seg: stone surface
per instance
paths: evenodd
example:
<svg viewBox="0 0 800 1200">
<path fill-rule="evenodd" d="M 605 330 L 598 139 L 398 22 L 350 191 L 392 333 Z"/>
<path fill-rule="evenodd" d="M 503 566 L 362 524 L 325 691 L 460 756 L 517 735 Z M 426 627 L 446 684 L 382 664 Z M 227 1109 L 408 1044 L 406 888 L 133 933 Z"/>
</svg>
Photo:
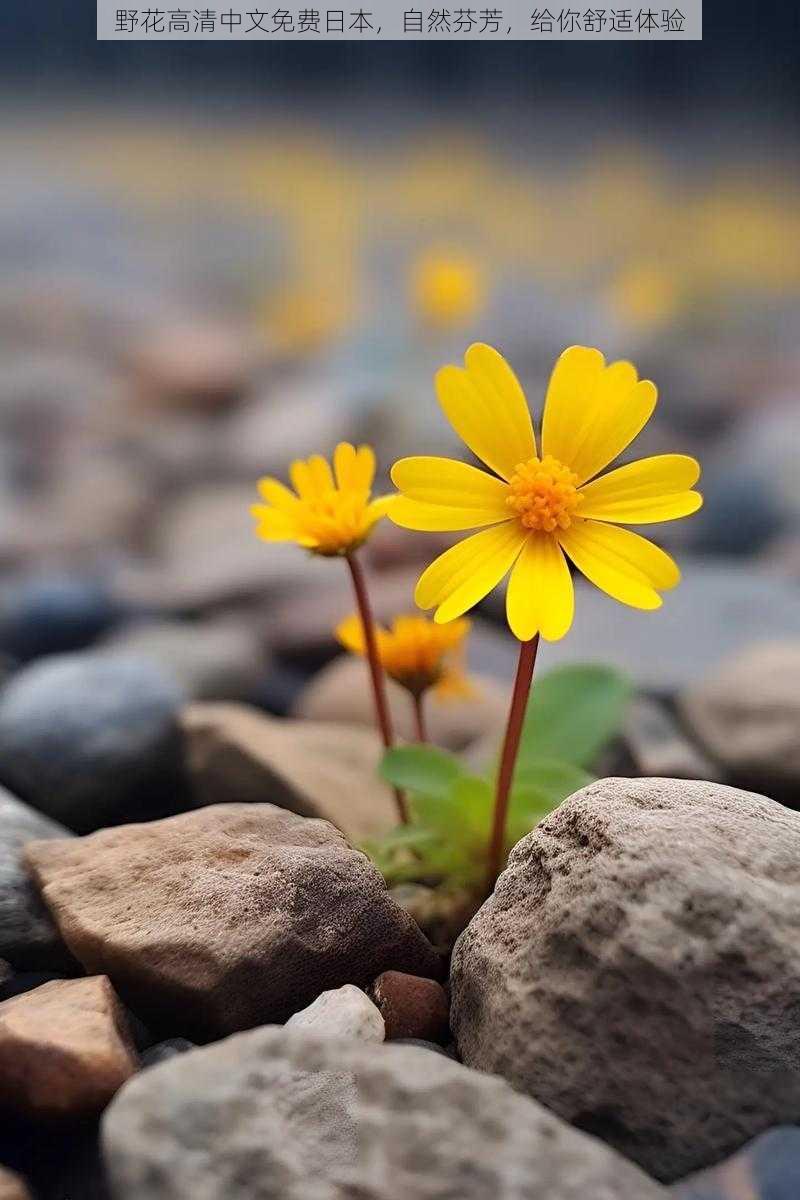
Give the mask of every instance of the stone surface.
<svg viewBox="0 0 800 1200">
<path fill-rule="evenodd" d="M 795 1200 L 800 1192 L 800 1128 L 792 1125 L 773 1129 L 762 1134 L 725 1162 L 693 1176 L 676 1185 L 672 1191 L 675 1200 Z"/>
<path fill-rule="evenodd" d="M 139 623 L 123 628 L 101 644 L 100 651 L 108 655 L 152 662 L 174 681 L 189 698 L 197 700 L 246 701 L 253 697 L 267 668 L 267 656 L 257 629 L 246 621 L 233 618 L 219 618 L 199 621 L 159 620 Z"/>
<path fill-rule="evenodd" d="M 690 688 L 680 697 L 680 707 L 685 721 L 711 754 L 737 781 L 770 790 L 774 788 L 800 789 L 800 638 L 792 640 L 760 642 L 749 646 L 722 663 L 702 681 Z"/>
<path fill-rule="evenodd" d="M 384 1041 L 385 1035 L 384 1019 L 376 1006 L 362 990 L 349 983 L 337 989 L 324 992 L 308 1007 L 290 1017 L 285 1027 L 325 1037 L 352 1039 L 365 1042 L 380 1043 Z"/>
<path fill-rule="evenodd" d="M 652 697 L 639 695 L 634 697 L 628 707 L 620 736 L 623 747 L 629 753 L 634 769 L 630 772 L 619 772 L 647 776 L 661 776 L 719 781 L 724 776 L 721 768 L 688 739 L 675 718 L 665 705 Z"/>
<path fill-rule="evenodd" d="M 295 711 L 295 716 L 314 721 L 335 721 L 374 726 L 375 717 L 366 664 L 362 659 L 349 655 L 341 655 L 318 672 L 300 695 Z M 488 676 L 472 676 L 477 695 L 467 698 L 441 698 L 431 693 L 426 700 L 426 713 L 430 738 L 434 743 L 456 750 L 464 748 L 491 729 L 496 729 L 499 735 L 507 715 L 508 688 Z M 387 680 L 387 693 L 397 737 L 413 742 L 416 738 L 411 701 L 407 692 L 391 680 Z"/>
<path fill-rule="evenodd" d="M 119 1088 L 137 1069 L 136 1055 L 117 996 L 106 976 L 52 982 L 0 1004 L 0 1110 L 43 1119 L 74 1118 L 100 1111 Z"/>
<path fill-rule="evenodd" d="M 325 817 L 355 841 L 391 829 L 397 819 L 391 790 L 379 779 L 377 771 L 383 750 L 377 733 L 359 726 L 272 718 L 246 706 L 227 704 L 195 704 L 184 709 L 181 717 L 189 775 L 195 802 L 201 805 L 220 803 L 269 802 L 303 815 Z"/>
<path fill-rule="evenodd" d="M 20 671 L 0 693 L 0 779 L 26 802 L 80 833 L 109 824 L 176 809 L 181 792 L 181 747 L 176 715 L 182 699 L 181 690 L 150 662 L 108 658 L 92 653 L 48 657 Z"/>
<path fill-rule="evenodd" d="M 195 1044 L 185 1038 L 175 1037 L 159 1042 L 143 1051 L 141 1058 L 142 1069 L 159 1064 L 195 1048 Z"/>
<path fill-rule="evenodd" d="M 103 1119 L 103 1145 L 116 1200 L 348 1200 L 450 1200 L 655 1200 L 667 1194 L 637 1169 L 597 1141 L 573 1129 L 496 1078 L 479 1074 L 429 1051 L 405 1046 L 365 1046 L 265 1028 L 222 1041 L 141 1074 L 122 1091 Z"/>
<path fill-rule="evenodd" d="M 388 971 L 382 973 L 374 982 L 371 993 L 385 1023 L 386 1040 L 412 1039 L 430 1042 L 442 1042 L 446 1040 L 448 1032 L 449 1004 L 445 990 L 437 981 L 413 976 L 397 971 Z"/>
<path fill-rule="evenodd" d="M 800 815 L 758 795 L 699 781 L 604 779 L 572 795 L 515 847 L 492 898 L 483 905 L 455 946 L 451 975 L 451 1025 L 466 1064 L 499 1074 L 571 1122 L 601 1136 L 658 1178 L 671 1181 L 719 1160 L 766 1127 L 794 1117 L 800 1109 L 800 872 Z"/>
<path fill-rule="evenodd" d="M 22 859 L 22 848 L 28 840 L 69 837 L 67 830 L 21 802 L 4 789 L 0 787 L 0 954 L 20 970 L 57 970 L 75 965 L 38 895 Z"/>
<path fill-rule="evenodd" d="M 137 383 L 136 395 L 143 404 L 157 408 L 186 408 L 200 410 L 227 409 L 241 398 L 252 361 L 252 350 L 238 330 L 219 323 L 198 321 L 173 323 L 152 329 L 149 335 L 132 353 L 132 366 Z"/>
<path fill-rule="evenodd" d="M 72 651 L 89 645 L 118 619 L 120 614 L 104 585 L 99 581 L 72 576 L 48 573 L 25 577 L 4 590 L 0 598 L 0 649 L 22 663 L 41 655 Z"/>
<path fill-rule="evenodd" d="M 0 1166 L 0 1200 L 30 1200 L 30 1193 L 23 1179 L 19 1176 L 7 1170 Z"/>
<path fill-rule="evenodd" d="M 88 971 L 107 973 L 127 1003 L 150 1024 L 203 1039 L 271 1020 L 284 1021 L 327 989 L 351 983 L 366 987 L 381 970 L 393 967 L 423 974 L 436 974 L 440 960 L 409 916 L 391 901 L 379 872 L 327 822 L 303 818 L 268 804 L 216 805 L 160 821 L 105 830 L 80 840 L 30 843 L 26 853 L 45 898 L 69 947 Z"/>
</svg>

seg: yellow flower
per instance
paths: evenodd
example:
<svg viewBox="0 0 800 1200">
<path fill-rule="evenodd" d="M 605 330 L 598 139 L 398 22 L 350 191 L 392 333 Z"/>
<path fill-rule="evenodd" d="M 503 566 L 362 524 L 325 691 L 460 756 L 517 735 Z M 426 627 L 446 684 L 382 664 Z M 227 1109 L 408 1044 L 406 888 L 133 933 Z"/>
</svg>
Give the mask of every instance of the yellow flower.
<svg viewBox="0 0 800 1200">
<path fill-rule="evenodd" d="M 451 326 L 468 320 L 478 311 L 483 301 L 483 282 L 477 265 L 466 257 L 439 253 L 430 253 L 417 262 L 412 273 L 412 297 L 423 321 L 441 327 Z"/>
<path fill-rule="evenodd" d="M 443 696 L 469 696 L 473 693 L 463 670 L 463 649 L 470 622 L 464 619 L 437 625 L 422 615 L 396 617 L 389 629 L 374 627 L 379 660 L 387 675 L 416 696 L 433 687 Z M 341 644 L 353 653 L 363 656 L 366 651 L 362 624 L 359 616 L 354 614 L 339 624 L 336 635 Z"/>
<path fill-rule="evenodd" d="M 251 512 L 256 521 L 256 535 L 263 540 L 275 542 L 293 541 L 317 554 L 325 556 L 345 555 L 363 543 L 378 520 L 385 515 L 395 499 L 392 495 L 370 500 L 375 468 L 375 455 L 369 446 L 361 446 L 357 449 L 348 443 L 340 443 L 333 453 L 333 470 L 326 459 L 319 455 L 291 463 L 290 476 L 294 492 L 274 478 L 266 477 L 258 481 L 258 490 L 266 503 L 252 505 Z"/>
<path fill-rule="evenodd" d="M 506 600 L 508 623 L 516 637 L 525 642 L 539 633 L 548 641 L 563 638 L 573 621 L 573 585 L 565 554 L 590 581 L 620 602 L 646 610 L 661 607 L 660 591 L 676 586 L 681 575 L 673 559 L 651 542 L 617 524 L 659 522 L 685 516 L 699 509 L 703 498 L 692 489 L 701 471 L 695 459 L 673 453 L 640 460 L 597 477 L 641 431 L 653 412 L 658 394 L 652 381 L 639 381 L 634 367 L 624 360 L 607 365 L 599 350 L 577 346 L 564 350 L 552 373 L 544 406 L 541 459 L 525 397 L 512 369 L 495 349 L 478 343 L 467 350 L 464 369 L 448 365 L 436 374 L 437 397 L 450 423 L 469 448 L 495 473 L 491 474 L 464 463 L 429 456 L 401 459 L 392 469 L 392 479 L 402 494 L 389 514 L 398 525 L 414 530 L 449 531 L 488 527 L 448 549 L 429 566 L 418 582 L 414 598 L 421 608 L 436 607 L 435 621 L 451 622 L 481 600 L 511 571 Z"/>
</svg>

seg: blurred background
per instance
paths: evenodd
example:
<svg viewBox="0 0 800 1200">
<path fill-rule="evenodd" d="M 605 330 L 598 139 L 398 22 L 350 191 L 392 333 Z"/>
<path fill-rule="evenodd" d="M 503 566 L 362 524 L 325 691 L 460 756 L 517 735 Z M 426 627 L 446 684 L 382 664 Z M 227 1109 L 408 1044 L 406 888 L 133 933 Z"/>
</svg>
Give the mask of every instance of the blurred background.
<svg viewBox="0 0 800 1200">
<path fill-rule="evenodd" d="M 43 655 L 85 648 L 155 657 L 194 698 L 248 700 L 279 714 L 296 711 L 310 675 L 337 652 L 329 630 L 350 608 L 344 574 L 293 549 L 257 543 L 248 510 L 260 474 L 284 475 L 291 457 L 330 451 L 339 439 L 373 441 L 383 473 L 400 454 L 460 451 L 433 400 L 432 374 L 477 338 L 497 344 L 515 366 L 538 413 L 551 364 L 566 345 L 581 341 L 630 359 L 660 386 L 660 409 L 631 452 L 684 451 L 702 458 L 706 507 L 695 519 L 652 530 L 683 564 L 685 581 L 656 617 L 626 610 L 581 587 L 573 634 L 546 652 L 547 663 L 599 657 L 631 672 L 643 690 L 670 700 L 742 647 L 767 638 L 800 638 L 800 226 L 798 8 L 780 0 L 706 1 L 703 43 L 639 44 L 298 45 L 95 43 L 93 8 L 9 0 L 3 14 L 0 126 L 0 649 L 7 672 Z M 410 610 L 413 580 L 438 548 L 437 538 L 384 528 L 369 549 L 379 614 Z M 477 668 L 507 683 L 514 657 L 496 596 L 485 604 L 471 648 Z"/>
</svg>

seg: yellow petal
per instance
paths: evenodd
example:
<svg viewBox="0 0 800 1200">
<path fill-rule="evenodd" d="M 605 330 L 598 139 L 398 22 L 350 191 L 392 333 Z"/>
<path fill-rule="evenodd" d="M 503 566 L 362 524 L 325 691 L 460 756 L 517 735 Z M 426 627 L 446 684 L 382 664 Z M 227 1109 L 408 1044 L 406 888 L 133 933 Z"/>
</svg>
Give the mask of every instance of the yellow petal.
<svg viewBox="0 0 800 1200">
<path fill-rule="evenodd" d="M 547 534 L 533 534 L 528 539 L 511 572 L 506 599 L 507 618 L 512 632 L 521 642 L 529 640 L 539 633 L 548 641 L 555 641 L 563 637 L 571 626 L 574 613 L 574 592 L 570 571 L 562 551 L 554 537 Z"/>
<path fill-rule="evenodd" d="M 333 463 L 337 487 L 342 490 L 355 487 L 355 482 L 357 458 L 356 450 L 351 444 L 342 442 L 336 446 L 333 457 Z"/>
<path fill-rule="evenodd" d="M 253 505 L 250 510 L 257 523 L 255 533 L 261 539 L 267 541 L 280 541 L 295 540 L 295 524 L 286 513 L 264 505 Z"/>
<path fill-rule="evenodd" d="M 662 601 L 656 589 L 663 590 L 673 587 L 679 582 L 680 572 L 673 559 L 650 541 L 629 530 L 592 520 L 575 522 L 566 530 L 559 532 L 559 540 L 563 548 L 579 570 L 595 585 L 620 602 L 643 609 L 654 609 L 661 606 Z"/>
<path fill-rule="evenodd" d="M 359 615 L 353 614 L 344 620 L 337 626 L 335 633 L 338 641 L 347 649 L 359 655 L 365 655 L 365 643 L 362 620 Z"/>
<path fill-rule="evenodd" d="M 501 514 L 491 510 L 479 509 L 454 508 L 442 505 L 428 504 L 397 495 L 395 503 L 388 514 L 391 520 L 400 527 L 420 531 L 457 531 L 478 528 L 507 521 L 510 515 L 508 510 Z"/>
<path fill-rule="evenodd" d="M 392 481 L 407 498 L 432 504 L 458 508 L 487 509 L 498 515 L 509 516 L 507 505 L 508 487 L 503 481 L 475 467 L 458 461 L 432 456 L 416 456 L 402 459 L 395 463 L 391 472 Z"/>
<path fill-rule="evenodd" d="M 649 381 L 637 382 L 636 369 L 628 362 L 617 362 L 603 368 L 604 359 L 599 351 L 582 347 L 573 347 L 562 354 L 554 370 L 548 389 L 543 420 L 543 453 L 552 455 L 575 472 L 580 483 L 596 474 L 619 454 L 637 435 L 652 415 L 657 397 L 656 386 Z"/>
<path fill-rule="evenodd" d="M 642 459 L 619 468 L 582 487 L 583 498 L 579 511 L 581 517 L 615 522 L 642 523 L 670 520 L 689 515 L 701 507 L 702 499 L 699 493 L 689 490 L 700 476 L 700 467 L 695 459 L 685 455 L 669 454 Z"/>
<path fill-rule="evenodd" d="M 531 418 L 523 392 L 515 375 L 502 356 L 488 345 L 474 344 L 466 352 L 464 369 L 453 366 L 445 366 L 436 374 L 436 387 L 438 400 L 451 425 L 469 448 L 487 465 L 505 479 L 509 479 L 518 463 L 536 456 L 536 447 Z"/>
<path fill-rule="evenodd" d="M 264 477 L 258 481 L 257 487 L 260 494 L 270 505 L 285 512 L 291 512 L 298 503 L 297 498 L 285 485 L 276 479 L 269 477 Z"/>
<path fill-rule="evenodd" d="M 415 593 L 416 603 L 423 608 L 438 606 L 434 618 L 439 624 L 459 617 L 488 594 L 510 569 L 528 534 L 516 521 L 509 521 L 498 527 L 484 530 L 460 542 L 443 553 L 427 568 L 418 582 Z"/>
<path fill-rule="evenodd" d="M 357 489 L 369 492 L 373 483 L 376 466 L 374 451 L 368 445 L 360 445 L 356 451 L 356 458 L 354 471 L 353 484 Z"/>
<path fill-rule="evenodd" d="M 307 461 L 309 476 L 314 493 L 319 496 L 334 489 L 333 477 L 329 463 L 320 455 L 312 455 Z"/>
</svg>

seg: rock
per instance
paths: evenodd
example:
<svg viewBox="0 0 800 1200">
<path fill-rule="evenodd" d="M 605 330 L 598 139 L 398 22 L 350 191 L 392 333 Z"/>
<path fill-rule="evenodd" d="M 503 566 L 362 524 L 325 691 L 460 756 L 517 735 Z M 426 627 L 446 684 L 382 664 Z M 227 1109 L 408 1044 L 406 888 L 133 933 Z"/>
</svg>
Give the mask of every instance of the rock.
<svg viewBox="0 0 800 1200">
<path fill-rule="evenodd" d="M 383 749 L 377 733 L 359 726 L 272 718 L 242 705 L 196 704 L 184 709 L 181 717 L 189 773 L 196 804 L 268 802 L 306 816 L 318 816 L 329 820 L 355 841 L 384 832 L 396 824 L 397 818 L 391 791 L 377 776 Z"/>
<path fill-rule="evenodd" d="M 0 954 L 19 970 L 57 970 L 74 968 L 76 964 L 66 949 L 47 911 L 39 897 L 22 860 L 22 848 L 28 840 L 69 837 L 68 831 L 21 802 L 4 789 L 0 787 Z"/>
<path fill-rule="evenodd" d="M 769 1130 L 762 1134 L 725 1162 L 695 1175 L 675 1186 L 672 1191 L 675 1200 L 795 1200 L 800 1179 L 800 1130 L 795 1126 L 785 1126 Z"/>
<path fill-rule="evenodd" d="M 353 1039 L 364 1042 L 382 1043 L 385 1036 L 384 1019 L 376 1006 L 362 990 L 349 983 L 337 989 L 324 992 L 308 1007 L 290 1017 L 285 1027 L 306 1032 L 320 1036 L 344 1039 Z"/>
<path fill-rule="evenodd" d="M 620 735 L 624 747 L 630 755 L 634 769 L 632 773 L 640 775 L 720 781 L 723 774 L 719 767 L 688 739 L 666 706 L 654 698 L 641 695 L 634 697 L 626 712 L 624 724 Z"/>
<path fill-rule="evenodd" d="M 0 1166 L 0 1200 L 30 1200 L 30 1193 L 27 1188 L 23 1179 L 19 1176 L 7 1170 Z"/>
<path fill-rule="evenodd" d="M 0 600 L 0 649 L 19 661 L 26 662 L 41 655 L 67 652 L 88 646 L 118 619 L 120 611 L 101 582 L 76 576 L 50 574 L 30 576 L 18 581 L 5 591 Z"/>
<path fill-rule="evenodd" d="M 786 506 L 768 478 L 749 467 L 731 469 L 731 462 L 727 459 L 721 469 L 710 473 L 704 470 L 703 477 L 704 505 L 691 523 L 691 544 L 696 553 L 732 556 L 749 556 L 755 554 L 783 531 L 787 524 Z"/>
<path fill-rule="evenodd" d="M 295 716 L 312 721 L 337 721 L 374 727 L 375 716 L 366 663 L 358 657 L 341 655 L 318 672 L 301 694 L 295 708 Z M 430 739 L 436 744 L 455 750 L 463 749 L 489 729 L 496 729 L 499 735 L 507 715 L 508 689 L 488 676 L 471 677 L 477 694 L 469 698 L 440 698 L 433 693 L 428 696 L 426 706 Z M 387 680 L 387 692 L 396 735 L 401 739 L 412 741 L 416 738 L 411 701 L 407 692 L 391 680 Z"/>
<path fill-rule="evenodd" d="M 763 639 L 765 629 L 778 638 L 800 639 L 800 610 L 796 583 L 757 569 L 753 563 L 722 562 L 711 564 L 679 553 L 683 578 L 678 588 L 664 595 L 664 605 L 657 613 L 634 610 L 620 604 L 593 587 L 576 579 L 576 609 L 579 616 L 568 638 L 547 645 L 542 652 L 541 670 L 566 663 L 597 662 L 601 646 L 614 646 L 614 665 L 629 675 L 640 689 L 668 696 L 701 680 L 723 659 L 737 652 L 741 646 Z"/>
<path fill-rule="evenodd" d="M 445 1041 L 448 1033 L 449 1006 L 445 990 L 437 981 L 413 976 L 397 971 L 388 971 L 382 973 L 374 982 L 371 993 L 385 1023 L 386 1040 L 411 1039 L 435 1043 Z"/>
<path fill-rule="evenodd" d="M 118 1000 L 107 977 L 98 977 L 51 982 L 0 1004 L 0 1109 L 41 1119 L 74 1118 L 101 1111 L 121 1085 L 137 1070 L 136 1056 Z"/>
<path fill-rule="evenodd" d="M 415 1046 L 424 1050 L 455 1060 L 455 1055 L 451 1055 L 442 1045 L 416 1038 L 397 1038 L 392 1040 L 393 1046 Z"/>
<path fill-rule="evenodd" d="M 175 810 L 181 797 L 181 744 L 176 716 L 182 697 L 181 690 L 149 662 L 108 658 L 94 653 L 50 657 L 21 670 L 0 693 L 0 779 L 25 801 L 80 833 L 103 825 Z"/>
<path fill-rule="evenodd" d="M 105 654 L 155 663 L 189 698 L 199 700 L 250 700 L 255 693 L 267 667 L 267 657 L 257 631 L 245 621 L 227 618 L 199 621 L 158 620 L 131 625 L 114 634 L 98 648 Z"/>
<path fill-rule="evenodd" d="M 497 1078 L 473 1072 L 445 1057 L 412 1047 L 362 1045 L 264 1027 L 180 1057 L 140 1075 L 121 1092 L 103 1118 L 103 1144 L 115 1200 L 337 1200 L 358 1196 L 360 1200 L 430 1200 L 448 1197 L 471 1200 L 655 1200 L 667 1194 L 639 1170 L 594 1139 L 571 1128 Z"/>
<path fill-rule="evenodd" d="M 209 1038 L 271 1020 L 284 1021 L 327 989 L 350 983 L 366 987 L 381 970 L 394 967 L 425 975 L 438 973 L 439 959 L 412 920 L 391 901 L 379 872 L 327 822 L 303 818 L 268 804 L 217 805 L 157 822 L 113 828 L 73 841 L 30 843 L 26 854 L 46 902 L 72 951 L 88 972 L 107 972 L 125 1001 L 154 1027 Z"/>
<path fill-rule="evenodd" d="M 765 791 L 789 789 L 796 793 L 800 783 L 800 643 L 799 639 L 753 643 L 722 663 L 702 681 L 687 689 L 679 699 L 680 709 L 686 722 L 708 751 L 737 782 L 760 786 Z"/>
<path fill-rule="evenodd" d="M 174 323 L 152 329 L 147 341 L 136 347 L 132 360 L 139 400 L 146 405 L 156 408 L 185 408 L 201 411 L 229 408 L 241 398 L 253 360 L 252 351 L 235 329 L 219 324 L 198 321 Z"/>
<path fill-rule="evenodd" d="M 672 1180 L 720 1160 L 765 1127 L 796 1117 L 800 1103 L 800 1029 L 796 1017 L 800 980 L 800 874 L 800 815 L 758 795 L 700 781 L 604 779 L 572 795 L 516 845 L 494 892 L 456 943 L 451 969 L 451 1024 L 462 1057 L 469 1065 L 499 1074 L 577 1126 L 599 1135 L 660 1179 Z"/>
<path fill-rule="evenodd" d="M 9 967 L 9 973 L 4 976 L 0 972 L 0 1002 L 35 989 L 46 983 L 64 979 L 63 975 L 50 972 L 13 972 Z M 78 964 L 71 960 L 76 971 L 79 969 Z M 63 953 L 67 954 L 65 948 Z"/>
<path fill-rule="evenodd" d="M 176 1037 L 162 1041 L 146 1049 L 141 1056 L 142 1069 L 159 1064 L 195 1048 L 195 1044 L 184 1038 Z"/>
<path fill-rule="evenodd" d="M 9 963 L 3 959 L 0 959 L 0 990 L 10 981 L 14 974 L 13 969 Z"/>
</svg>

